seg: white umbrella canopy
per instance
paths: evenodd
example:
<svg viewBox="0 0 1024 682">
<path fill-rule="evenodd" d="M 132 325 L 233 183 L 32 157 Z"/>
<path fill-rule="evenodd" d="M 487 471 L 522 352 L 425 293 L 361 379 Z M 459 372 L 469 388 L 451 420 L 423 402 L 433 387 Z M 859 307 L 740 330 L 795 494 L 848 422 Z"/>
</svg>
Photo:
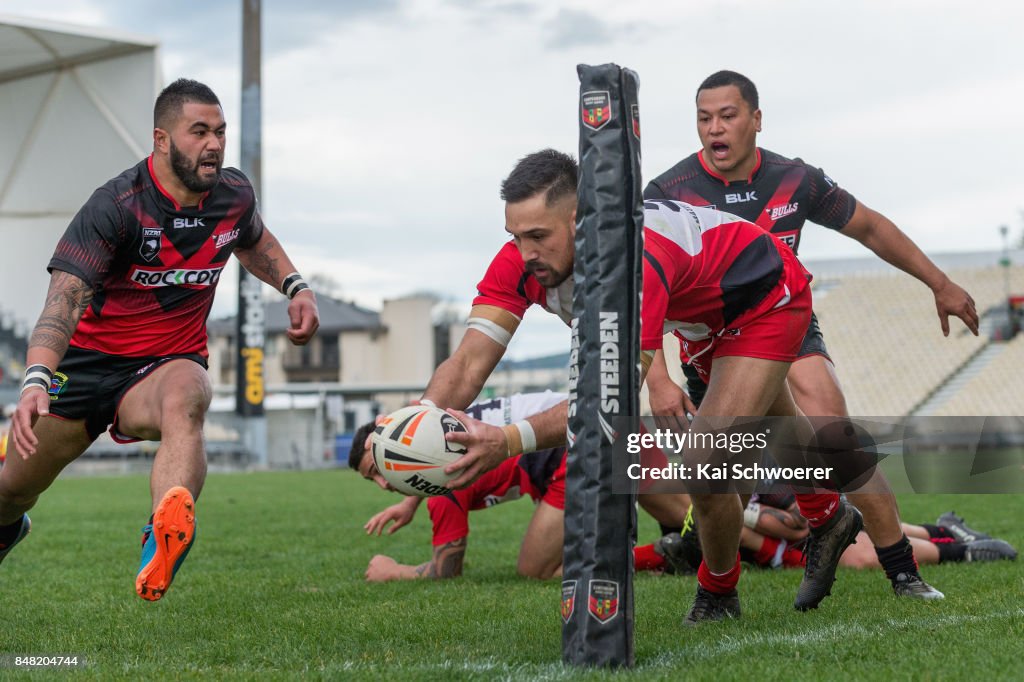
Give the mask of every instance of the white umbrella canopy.
<svg viewBox="0 0 1024 682">
<path fill-rule="evenodd" d="M 158 43 L 152 39 L 115 32 L 0 14 L 0 315 L 25 329 L 34 323 L 41 309 L 49 277 L 44 267 L 66 225 L 96 187 L 146 156 L 152 147 L 152 106 L 161 84 Z"/>
</svg>

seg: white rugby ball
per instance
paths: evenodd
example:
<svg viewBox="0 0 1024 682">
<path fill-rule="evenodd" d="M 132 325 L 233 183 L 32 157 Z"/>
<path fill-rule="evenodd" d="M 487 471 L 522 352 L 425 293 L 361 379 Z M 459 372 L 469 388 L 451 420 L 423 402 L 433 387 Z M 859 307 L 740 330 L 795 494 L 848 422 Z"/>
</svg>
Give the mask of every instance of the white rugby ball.
<svg viewBox="0 0 1024 682">
<path fill-rule="evenodd" d="M 450 432 L 465 432 L 466 428 L 459 420 L 441 409 L 426 405 L 416 405 L 399 409 L 386 417 L 376 428 L 371 438 L 372 454 L 377 470 L 395 489 L 403 494 L 424 497 L 448 494 L 450 490 L 446 485 L 453 476 L 445 475 L 444 468 L 467 452 L 463 445 L 446 441 L 444 435 Z"/>
</svg>

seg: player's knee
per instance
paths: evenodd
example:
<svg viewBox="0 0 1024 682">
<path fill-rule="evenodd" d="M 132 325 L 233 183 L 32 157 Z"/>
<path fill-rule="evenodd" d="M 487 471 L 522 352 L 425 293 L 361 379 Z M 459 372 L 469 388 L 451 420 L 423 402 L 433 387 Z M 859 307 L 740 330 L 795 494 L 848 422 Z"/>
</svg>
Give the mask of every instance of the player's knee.
<svg viewBox="0 0 1024 682">
<path fill-rule="evenodd" d="M 161 402 L 161 411 L 165 418 L 180 419 L 201 426 L 212 399 L 212 389 L 208 379 L 204 377 L 189 377 L 175 383 L 174 387 L 163 396 Z"/>
<path fill-rule="evenodd" d="M 0 506 L 15 508 L 19 509 L 23 511 L 30 509 L 34 505 L 38 498 L 38 494 L 34 493 L 29 494 L 21 492 L 12 488 L 5 484 L 0 484 Z"/>
<path fill-rule="evenodd" d="M 517 573 L 522 577 L 539 580 L 547 580 L 553 577 L 560 565 L 552 565 L 552 562 L 547 562 L 532 560 L 528 558 L 520 556 L 517 565 Z"/>
</svg>

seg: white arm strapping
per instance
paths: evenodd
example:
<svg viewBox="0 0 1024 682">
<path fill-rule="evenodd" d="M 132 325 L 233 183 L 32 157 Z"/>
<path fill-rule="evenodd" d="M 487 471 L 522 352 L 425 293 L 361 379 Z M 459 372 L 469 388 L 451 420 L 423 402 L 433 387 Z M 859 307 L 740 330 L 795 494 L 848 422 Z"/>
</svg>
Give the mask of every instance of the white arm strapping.
<svg viewBox="0 0 1024 682">
<path fill-rule="evenodd" d="M 512 338 L 512 333 L 508 331 L 493 321 L 478 317 L 471 317 L 467 322 L 467 328 L 476 330 L 484 334 L 502 346 L 507 347 Z"/>
</svg>

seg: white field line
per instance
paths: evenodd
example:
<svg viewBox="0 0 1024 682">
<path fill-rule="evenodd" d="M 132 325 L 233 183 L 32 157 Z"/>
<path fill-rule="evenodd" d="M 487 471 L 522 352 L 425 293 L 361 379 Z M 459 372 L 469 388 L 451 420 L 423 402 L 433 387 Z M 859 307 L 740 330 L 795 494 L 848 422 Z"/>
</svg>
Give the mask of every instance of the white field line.
<svg viewBox="0 0 1024 682">
<path fill-rule="evenodd" d="M 559 662 L 540 664 L 509 664 L 491 658 L 478 661 L 444 661 L 411 665 L 399 665 L 348 661 L 326 666 L 326 670 L 387 672 L 416 671 L 443 672 L 447 671 L 486 674 L 490 679 L 539 680 L 558 680 L 579 675 L 583 670 L 566 666 Z M 782 633 L 760 632 L 737 638 L 727 637 L 717 644 L 701 645 L 700 658 L 709 658 L 742 650 L 776 646 L 813 644 L 853 637 L 879 638 L 887 636 L 887 629 L 840 623 L 823 626 L 803 633 Z M 887 619 L 886 624 L 893 629 L 933 630 L 1024 616 L 1024 607 L 1013 610 L 996 612 L 982 616 L 956 614 Z M 653 672 L 676 665 L 685 659 L 683 644 L 679 650 L 666 652 L 655 657 L 642 659 L 635 672 Z"/>
<path fill-rule="evenodd" d="M 739 637 L 727 637 L 717 644 L 703 645 L 701 652 L 701 658 L 739 651 L 745 649 L 778 646 L 812 644 L 839 640 L 850 637 L 862 637 L 875 638 L 888 636 L 886 630 L 852 623 L 837 623 L 800 633 L 783 633 L 759 632 Z M 932 630 L 959 626 L 977 622 L 987 622 L 1024 616 L 1024 608 L 987 614 L 983 616 L 950 614 L 886 620 L 886 625 L 895 630 L 907 628 L 918 630 Z M 682 657 L 676 652 L 668 652 L 644 662 L 644 667 L 667 665 Z"/>
</svg>

